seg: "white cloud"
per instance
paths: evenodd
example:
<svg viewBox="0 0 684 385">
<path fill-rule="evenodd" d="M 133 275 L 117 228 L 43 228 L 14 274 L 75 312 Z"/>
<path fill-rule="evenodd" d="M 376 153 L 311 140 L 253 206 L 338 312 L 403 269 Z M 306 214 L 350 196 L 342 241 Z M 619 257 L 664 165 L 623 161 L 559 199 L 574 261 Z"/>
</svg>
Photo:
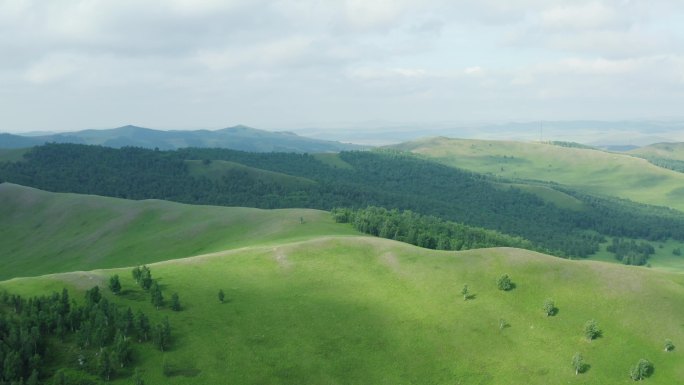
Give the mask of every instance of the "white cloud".
<svg viewBox="0 0 684 385">
<path fill-rule="evenodd" d="M 608 28 L 622 25 L 625 21 L 614 8 L 608 6 L 601 2 L 596 1 L 588 3 L 576 2 L 554 7 L 541 12 L 541 25 L 547 29 L 566 29 L 575 31 L 580 30 L 585 31 L 589 29 L 597 29 Z"/>
</svg>

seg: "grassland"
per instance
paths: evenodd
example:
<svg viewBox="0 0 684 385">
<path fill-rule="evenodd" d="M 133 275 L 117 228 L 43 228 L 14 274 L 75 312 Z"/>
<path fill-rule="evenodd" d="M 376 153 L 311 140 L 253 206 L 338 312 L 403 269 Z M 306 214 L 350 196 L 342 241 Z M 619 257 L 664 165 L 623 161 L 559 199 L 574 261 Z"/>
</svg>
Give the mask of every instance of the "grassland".
<svg viewBox="0 0 684 385">
<path fill-rule="evenodd" d="M 612 153 L 597 150 L 556 146 L 551 144 L 503 141 L 467 140 L 442 138 L 432 138 L 397 145 L 397 148 L 426 156 L 447 165 L 482 173 L 513 179 L 550 181 L 580 189 L 591 193 L 619 197 L 638 202 L 669 207 L 684 211 L 684 174 L 658 167 L 645 160 L 628 155 Z"/>
<path fill-rule="evenodd" d="M 128 269 L 61 274 L 34 278 L 16 279 L 0 283 L 0 287 L 22 294 L 36 294 L 67 286 L 74 290 L 83 290 L 115 273 L 122 275 L 125 294 L 112 300 L 126 306 L 143 309 L 157 319 L 169 316 L 175 338 L 172 349 L 164 354 L 143 349 L 138 359 L 147 384 L 494 384 L 629 384 L 628 369 L 643 357 L 655 363 L 655 372 L 647 384 L 674 384 L 684 378 L 684 275 L 589 261 L 570 261 L 516 249 L 488 249 L 459 252 L 430 251 L 387 240 L 365 237 L 323 237 L 306 241 L 254 247 L 153 264 L 151 268 L 166 293 L 179 292 L 184 308 L 179 314 L 165 308 L 155 312 L 146 295 L 135 289 Z M 582 337 L 582 326 L 589 318 L 597 320 L 604 335 L 591 343 Z M 575 352 L 581 352 L 590 366 L 586 373 L 575 376 L 570 360 Z M 495 280 L 501 273 L 509 273 L 517 287 L 508 293 L 496 289 Z M 559 313 L 547 318 L 540 309 L 546 297 L 554 298 Z M 670 354 L 662 350 L 664 339 L 671 338 L 678 348 Z M 467 283 L 475 297 L 465 302 L 459 292 Z M 215 296 L 219 289 L 225 290 L 228 302 L 221 304 Z M 163 375 L 164 364 L 173 368 L 171 377 Z M 116 379 L 112 384 L 129 384 L 128 379 Z M 500 330 L 501 318 L 510 326 Z"/>
<path fill-rule="evenodd" d="M 658 143 L 647 146 L 638 148 L 627 152 L 629 154 L 640 156 L 668 159 L 680 161 L 684 161 L 684 143 Z"/>
<path fill-rule="evenodd" d="M 21 276 L 125 266 L 154 262 L 252 245 L 256 242 L 266 244 L 305 239 L 324 235 L 357 234 L 351 228 L 333 223 L 327 212 L 303 209 L 269 210 L 207 206 L 193 206 L 155 200 L 136 201 L 75 194 L 56 194 L 16 185 L 5 183 L 0 185 L 0 254 L 0 279 Z"/>
</svg>

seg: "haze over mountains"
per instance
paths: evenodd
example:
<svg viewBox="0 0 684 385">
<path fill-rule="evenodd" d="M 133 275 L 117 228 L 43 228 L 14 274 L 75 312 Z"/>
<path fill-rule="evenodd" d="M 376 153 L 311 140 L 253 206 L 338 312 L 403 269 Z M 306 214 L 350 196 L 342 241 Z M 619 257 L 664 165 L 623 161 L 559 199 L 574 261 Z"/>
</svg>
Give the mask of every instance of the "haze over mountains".
<svg viewBox="0 0 684 385">
<path fill-rule="evenodd" d="M 0 148 L 21 148 L 53 142 L 58 143 L 90 144 L 118 148 L 128 146 L 167 150 L 189 147 L 197 147 L 228 148 L 238 150 L 256 152 L 335 152 L 347 150 L 362 149 L 363 146 L 332 141 L 316 139 L 300 136 L 291 132 L 275 132 L 257 129 L 240 125 L 218 130 L 194 130 L 164 131 L 128 125 L 112 129 L 96 130 L 92 129 L 80 131 L 34 136 L 27 136 L 8 134 L 0 134 Z"/>
</svg>

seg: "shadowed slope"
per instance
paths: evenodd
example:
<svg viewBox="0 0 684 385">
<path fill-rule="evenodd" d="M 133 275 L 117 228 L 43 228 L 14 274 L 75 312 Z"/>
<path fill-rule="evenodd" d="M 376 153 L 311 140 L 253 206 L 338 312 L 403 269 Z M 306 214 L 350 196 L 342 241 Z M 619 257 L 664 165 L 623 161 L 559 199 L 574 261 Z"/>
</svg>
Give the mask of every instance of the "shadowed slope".
<svg viewBox="0 0 684 385">
<path fill-rule="evenodd" d="M 350 227 L 334 223 L 327 212 L 303 209 L 269 210 L 207 206 L 193 206 L 155 200 L 135 201 L 86 195 L 51 193 L 12 184 L 0 184 L 0 249 L 4 251 L 0 255 L 0 279 L 75 270 L 126 266 L 190 256 L 200 253 L 321 235 L 336 234 L 356 234 Z"/>
</svg>

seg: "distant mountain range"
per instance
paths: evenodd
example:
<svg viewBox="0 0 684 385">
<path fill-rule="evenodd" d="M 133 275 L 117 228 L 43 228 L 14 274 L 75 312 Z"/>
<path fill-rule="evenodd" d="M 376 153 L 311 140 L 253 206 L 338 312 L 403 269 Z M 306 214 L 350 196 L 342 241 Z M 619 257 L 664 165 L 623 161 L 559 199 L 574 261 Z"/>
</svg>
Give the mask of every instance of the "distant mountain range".
<svg viewBox="0 0 684 385">
<path fill-rule="evenodd" d="M 273 132 L 240 125 L 218 130 L 169 131 L 157 130 L 128 125 L 119 128 L 98 130 L 90 130 L 34 136 L 29 136 L 10 134 L 0 134 L 0 148 L 17 148 L 30 147 L 50 142 L 100 145 L 108 147 L 119 148 L 128 146 L 167 150 L 189 147 L 212 148 L 225 148 L 253 152 L 277 152 L 320 153 L 364 149 L 364 146 L 339 142 L 308 138 L 289 132 Z"/>
</svg>

